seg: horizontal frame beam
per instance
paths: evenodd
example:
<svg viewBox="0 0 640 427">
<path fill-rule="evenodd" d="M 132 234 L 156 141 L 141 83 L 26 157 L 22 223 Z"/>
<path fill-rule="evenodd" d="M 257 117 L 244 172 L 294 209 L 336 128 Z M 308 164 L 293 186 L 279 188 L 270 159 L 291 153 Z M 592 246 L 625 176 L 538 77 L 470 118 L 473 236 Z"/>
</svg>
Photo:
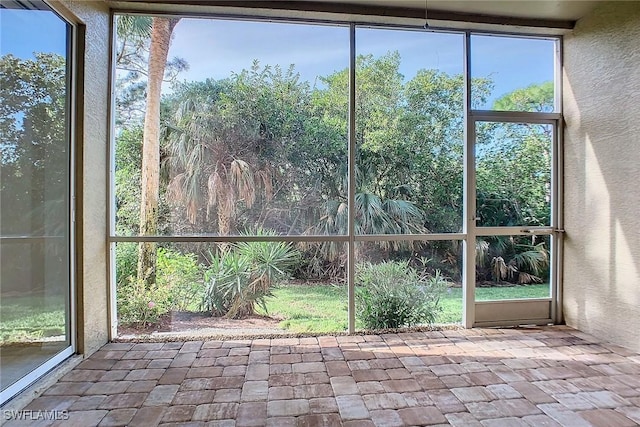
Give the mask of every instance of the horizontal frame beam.
<svg viewBox="0 0 640 427">
<path fill-rule="evenodd" d="M 254 10 L 267 10 L 285 12 L 329 13 L 350 16 L 351 22 L 359 23 L 357 17 L 370 18 L 389 18 L 425 20 L 425 8 L 412 8 L 344 3 L 339 2 L 303 1 L 245 1 L 241 2 L 230 0 L 219 1 L 211 0 L 156 0 L 152 2 L 148 0 L 127 0 L 123 1 L 109 1 L 119 8 L 140 6 L 144 5 L 159 10 L 163 7 L 179 5 L 183 7 L 187 6 Z M 537 28 L 543 29 L 572 30 L 575 26 L 575 21 L 569 20 L 539 19 L 458 12 L 430 9 L 428 12 L 429 20 L 437 22 L 468 23 L 502 26 Z"/>
<path fill-rule="evenodd" d="M 239 242 L 261 242 L 265 241 L 278 242 L 349 242 L 349 235 L 317 235 L 303 236 L 299 235 L 287 236 L 218 236 L 196 235 L 186 236 L 113 236 L 109 237 L 109 242 L 115 243 L 122 242 L 204 242 L 218 243 Z M 432 241 L 455 240 L 464 240 L 467 236 L 462 233 L 441 233 L 439 234 L 417 234 L 395 235 L 354 235 L 354 241 Z"/>
</svg>

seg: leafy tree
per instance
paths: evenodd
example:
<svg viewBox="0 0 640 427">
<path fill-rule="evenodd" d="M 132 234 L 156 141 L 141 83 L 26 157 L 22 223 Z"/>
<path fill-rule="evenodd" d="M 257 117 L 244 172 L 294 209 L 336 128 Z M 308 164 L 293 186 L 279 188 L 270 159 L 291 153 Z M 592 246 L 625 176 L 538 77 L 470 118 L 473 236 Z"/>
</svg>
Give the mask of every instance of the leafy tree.
<svg viewBox="0 0 640 427">
<path fill-rule="evenodd" d="M 68 225 L 68 157 L 69 153 L 67 131 L 68 126 L 66 62 L 64 57 L 51 53 L 35 53 L 33 59 L 20 59 L 10 54 L 0 57 L 0 150 L 0 204 L 18 214 L 0 216 L 0 234 L 7 235 L 65 236 Z M 65 244 L 48 243 L 30 245 L 30 256 L 34 259 L 42 259 L 46 250 L 49 259 L 58 259 L 59 271 L 47 271 L 51 277 L 63 277 L 66 253 Z M 19 250 L 3 252 L 3 262 L 18 266 L 24 265 L 23 260 L 17 258 L 24 253 Z M 23 273 L 20 267 L 2 274 L 8 285 L 25 283 L 21 276 L 11 280 L 10 275 Z M 47 279 L 43 269 L 36 269 L 30 276 L 34 286 L 43 285 Z"/>
</svg>

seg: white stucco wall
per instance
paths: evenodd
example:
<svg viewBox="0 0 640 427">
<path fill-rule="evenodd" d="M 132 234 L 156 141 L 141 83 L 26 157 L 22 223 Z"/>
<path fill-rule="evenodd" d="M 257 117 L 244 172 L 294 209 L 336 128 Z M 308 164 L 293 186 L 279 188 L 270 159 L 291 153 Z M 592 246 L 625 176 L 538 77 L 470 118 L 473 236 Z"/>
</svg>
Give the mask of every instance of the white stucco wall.
<svg viewBox="0 0 640 427">
<path fill-rule="evenodd" d="M 563 94 L 565 121 L 565 244 L 563 305 L 566 324 L 640 352 L 640 2 L 606 2 L 579 21 L 573 33 L 565 37 L 564 50 Z"/>
<path fill-rule="evenodd" d="M 76 149 L 77 211 L 77 284 L 77 350 L 87 357 L 107 342 L 109 330 L 108 282 L 107 209 L 107 193 L 109 106 L 109 8 L 103 1 L 77 0 L 62 0 L 51 3 L 68 19 L 84 26 L 86 33 L 84 39 L 84 50 L 79 52 L 84 63 L 84 74 L 81 78 L 83 89 L 80 95 L 79 112 L 80 127 Z"/>
</svg>

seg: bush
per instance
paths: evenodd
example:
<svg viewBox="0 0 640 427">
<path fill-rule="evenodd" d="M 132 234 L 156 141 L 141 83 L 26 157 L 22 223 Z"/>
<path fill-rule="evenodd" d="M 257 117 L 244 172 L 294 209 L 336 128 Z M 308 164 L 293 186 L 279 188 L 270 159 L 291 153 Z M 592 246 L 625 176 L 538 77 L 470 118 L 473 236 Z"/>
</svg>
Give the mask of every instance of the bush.
<svg viewBox="0 0 640 427">
<path fill-rule="evenodd" d="M 150 324 L 157 323 L 161 315 L 165 314 L 170 310 L 169 293 L 167 287 L 154 284 L 149 287 L 144 281 L 131 277 L 128 282 L 117 286 L 118 315 L 120 323 L 125 324 L 132 324 L 144 327 Z"/>
<path fill-rule="evenodd" d="M 116 281 L 117 285 L 126 285 L 131 279 L 136 277 L 137 273 L 138 251 L 138 244 L 133 242 L 120 242 L 116 244 Z"/>
<path fill-rule="evenodd" d="M 194 309 L 201 298 L 203 290 L 202 275 L 201 266 L 198 264 L 196 255 L 191 253 L 183 254 L 173 250 L 164 248 L 159 248 L 157 252 L 157 283 L 159 287 L 166 287 L 169 291 L 169 301 L 172 309 L 183 310 Z"/>
<path fill-rule="evenodd" d="M 406 262 L 389 261 L 378 264 L 365 263 L 359 265 L 356 274 L 356 298 L 358 306 L 357 316 L 365 328 L 372 329 L 398 328 L 434 322 L 437 315 L 441 310 L 440 299 L 448 285 L 437 270 L 434 276 L 422 276 Z"/>
<path fill-rule="evenodd" d="M 281 242 L 244 242 L 233 246 L 228 250 L 216 256 L 211 256 L 211 265 L 205 273 L 205 290 L 202 302 L 202 309 L 210 312 L 216 316 L 224 315 L 231 318 L 238 318 L 254 314 L 256 303 L 266 311 L 265 297 L 271 296 L 272 289 L 281 281 L 288 277 L 290 270 L 297 264 L 299 256 L 298 252 L 289 243 Z"/>
</svg>

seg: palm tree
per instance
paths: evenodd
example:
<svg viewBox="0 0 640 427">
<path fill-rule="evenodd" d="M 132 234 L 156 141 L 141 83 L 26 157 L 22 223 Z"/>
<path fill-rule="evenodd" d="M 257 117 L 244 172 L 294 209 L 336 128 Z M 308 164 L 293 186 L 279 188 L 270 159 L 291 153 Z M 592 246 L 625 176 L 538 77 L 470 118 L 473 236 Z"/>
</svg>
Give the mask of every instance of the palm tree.
<svg viewBox="0 0 640 427">
<path fill-rule="evenodd" d="M 174 28 L 181 18 L 153 17 L 151 24 L 151 35 L 148 68 L 148 76 L 146 106 L 144 122 L 141 175 L 141 190 L 140 235 L 152 235 L 157 234 L 159 189 L 160 151 L 159 146 L 160 120 L 160 107 L 161 87 L 164 77 L 171 37 Z M 149 283 L 155 283 L 156 244 L 152 242 L 142 242 L 139 246 L 138 268 L 137 276 Z"/>
<path fill-rule="evenodd" d="M 230 124 L 222 117 L 219 102 L 220 87 L 212 87 L 215 82 L 209 81 L 194 85 L 186 90 L 179 99 L 173 119 L 174 123 L 168 128 L 168 141 L 169 161 L 174 173 L 168 186 L 168 196 L 171 201 L 180 203 L 185 207 L 187 220 L 192 224 L 202 221 L 209 224 L 213 210 L 217 218 L 217 232 L 221 235 L 228 235 L 234 228 L 234 221 L 237 207 L 240 203 L 250 210 L 259 195 L 263 195 L 266 201 L 270 201 L 273 194 L 272 178 L 273 172 L 264 162 L 255 148 L 258 141 L 241 127 Z"/>
</svg>

